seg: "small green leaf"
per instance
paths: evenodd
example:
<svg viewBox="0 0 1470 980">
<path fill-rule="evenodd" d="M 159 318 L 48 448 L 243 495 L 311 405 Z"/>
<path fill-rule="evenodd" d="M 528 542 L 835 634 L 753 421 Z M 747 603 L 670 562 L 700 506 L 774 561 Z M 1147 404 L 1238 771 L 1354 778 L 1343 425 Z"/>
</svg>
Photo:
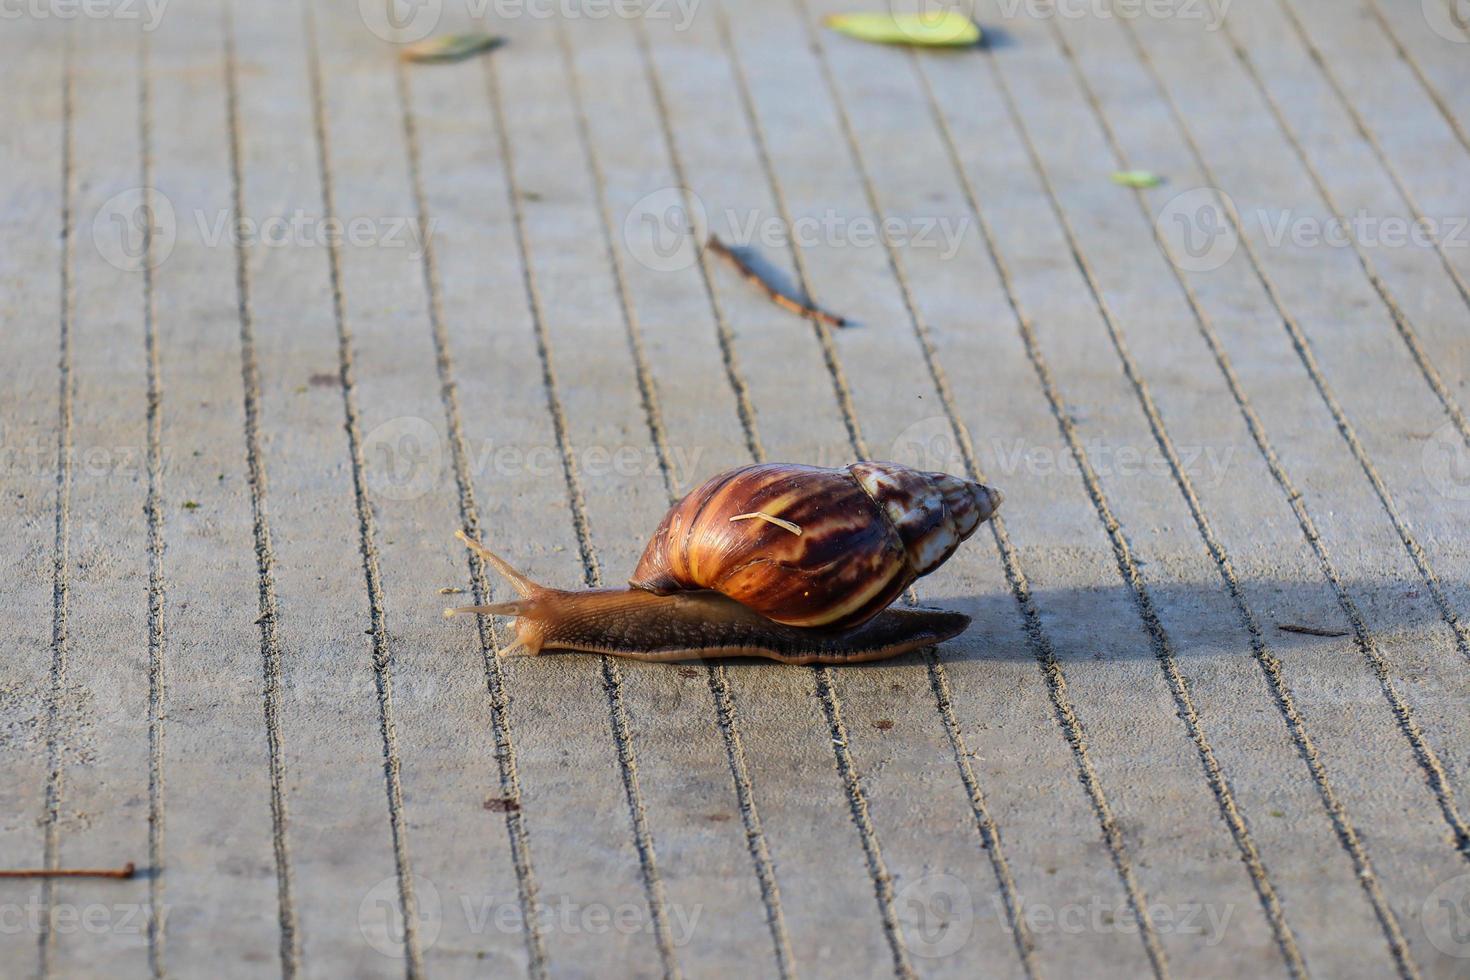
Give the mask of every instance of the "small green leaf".
<svg viewBox="0 0 1470 980">
<path fill-rule="evenodd" d="M 1163 178 L 1154 172 L 1145 170 L 1114 171 L 1111 176 L 1113 182 L 1123 186 L 1134 188 L 1149 188 L 1158 186 L 1163 183 Z"/>
<path fill-rule="evenodd" d="M 956 10 L 945 10 L 929 14 L 855 13 L 830 15 L 823 20 L 827 27 L 855 38 L 875 43 L 902 44 L 924 46 L 973 46 L 981 39 L 981 30 L 973 20 Z"/>
<path fill-rule="evenodd" d="M 400 58 L 405 61 L 419 63 L 446 63 L 460 61 L 498 46 L 504 41 L 501 37 L 480 33 L 461 33 L 436 36 L 405 46 L 401 51 Z"/>
</svg>

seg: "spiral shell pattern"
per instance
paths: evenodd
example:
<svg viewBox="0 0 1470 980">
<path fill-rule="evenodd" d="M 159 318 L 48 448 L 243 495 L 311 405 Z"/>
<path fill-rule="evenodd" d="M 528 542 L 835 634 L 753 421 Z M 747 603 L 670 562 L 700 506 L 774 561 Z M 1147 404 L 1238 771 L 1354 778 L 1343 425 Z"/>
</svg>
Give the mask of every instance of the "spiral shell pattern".
<svg viewBox="0 0 1470 980">
<path fill-rule="evenodd" d="M 862 462 L 835 469 L 780 463 L 757 464 L 720 473 L 690 493 L 667 513 L 642 556 L 629 584 L 659 594 L 706 589 L 718 591 L 774 621 L 791 626 L 838 629 L 863 624 L 894 601 L 911 582 L 938 567 L 1001 504 L 1001 494 L 992 488 L 945 474 L 920 471 L 896 463 Z M 730 520 L 758 512 L 794 525 L 801 533 L 765 520 Z"/>
</svg>

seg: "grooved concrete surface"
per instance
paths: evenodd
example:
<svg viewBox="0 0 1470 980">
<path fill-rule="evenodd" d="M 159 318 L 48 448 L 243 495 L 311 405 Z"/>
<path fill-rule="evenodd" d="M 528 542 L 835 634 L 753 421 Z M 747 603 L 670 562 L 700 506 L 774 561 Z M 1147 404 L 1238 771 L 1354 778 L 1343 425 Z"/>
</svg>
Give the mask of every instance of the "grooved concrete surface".
<svg viewBox="0 0 1470 980">
<path fill-rule="evenodd" d="M 140 868 L 132 880 L 0 880 L 0 972 L 7 976 L 805 976 L 1470 976 L 1470 389 L 1470 36 L 1443 0 L 980 2 L 988 47 L 947 53 L 865 45 L 819 26 L 843 0 L 663 0 L 636 17 L 617 4 L 141 2 L 5 5 L 0 39 L 0 560 L 6 621 L 0 677 L 0 867 Z M 717 470 L 757 458 L 838 464 L 861 456 L 983 476 L 1008 493 L 1002 517 L 917 588 L 920 601 L 969 612 L 974 627 L 936 652 L 847 670 L 746 663 L 651 665 L 575 656 L 496 660 L 504 627 L 440 619 L 440 607 L 503 591 L 449 536 L 467 525 L 539 580 L 566 587 L 622 581 L 669 501 Z M 687 231 L 692 224 L 746 248 L 769 276 L 857 323 L 835 330 L 779 310 Z M 486 25 L 509 42 L 487 57 L 448 66 L 399 66 L 395 39 Z M 1157 171 L 1163 184 L 1135 191 L 1109 180 L 1116 170 Z"/>
</svg>

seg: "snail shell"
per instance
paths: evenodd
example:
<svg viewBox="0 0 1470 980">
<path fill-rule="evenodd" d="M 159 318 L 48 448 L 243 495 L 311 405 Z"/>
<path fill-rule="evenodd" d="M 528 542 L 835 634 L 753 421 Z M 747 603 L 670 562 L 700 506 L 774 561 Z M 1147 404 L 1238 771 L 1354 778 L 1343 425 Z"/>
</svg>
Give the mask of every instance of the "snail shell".
<svg viewBox="0 0 1470 980">
<path fill-rule="evenodd" d="M 858 462 L 838 469 L 781 463 L 756 464 L 720 473 L 690 493 L 667 513 L 648 545 L 629 584 L 657 595 L 712 589 L 775 622 L 793 627 L 842 629 L 866 623 L 893 602 L 916 579 L 940 566 L 1001 504 L 1002 495 L 991 487 L 942 473 L 922 471 L 891 462 Z M 778 520 L 744 520 L 755 514 Z"/>
</svg>

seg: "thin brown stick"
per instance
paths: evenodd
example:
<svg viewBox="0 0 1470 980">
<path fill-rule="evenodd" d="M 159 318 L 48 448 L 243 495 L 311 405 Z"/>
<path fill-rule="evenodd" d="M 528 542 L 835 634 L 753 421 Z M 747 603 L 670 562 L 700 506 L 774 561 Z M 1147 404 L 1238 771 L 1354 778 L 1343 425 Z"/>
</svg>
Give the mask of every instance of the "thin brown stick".
<svg viewBox="0 0 1470 980">
<path fill-rule="evenodd" d="M 798 301 L 782 293 L 766 281 L 729 246 L 711 233 L 706 246 L 708 250 L 727 259 L 745 279 L 763 291 L 773 303 L 800 316 L 820 321 L 839 328 L 847 325 L 848 321 L 843 317 L 830 313 L 811 304 Z"/>
<path fill-rule="evenodd" d="M 121 868 L 113 869 L 38 869 L 0 870 L 0 879 L 74 878 L 130 879 L 134 876 L 136 868 L 134 862 L 129 862 Z"/>
<path fill-rule="evenodd" d="M 1296 624 L 1280 624 L 1276 627 L 1283 632 L 1322 637 L 1345 637 L 1351 635 L 1348 631 L 1337 630 Z"/>
</svg>

